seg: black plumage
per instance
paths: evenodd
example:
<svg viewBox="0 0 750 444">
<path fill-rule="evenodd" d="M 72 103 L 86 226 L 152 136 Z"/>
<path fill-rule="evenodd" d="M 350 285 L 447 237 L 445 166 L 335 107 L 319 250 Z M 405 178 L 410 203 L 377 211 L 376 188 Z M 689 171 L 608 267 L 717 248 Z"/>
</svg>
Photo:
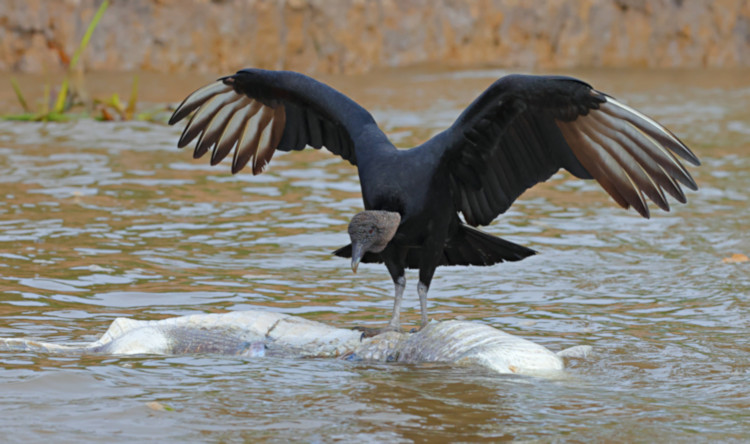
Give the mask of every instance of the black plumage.
<svg viewBox="0 0 750 444">
<path fill-rule="evenodd" d="M 398 213 L 399 218 L 383 218 L 399 225 L 382 243 L 386 248 L 362 249 L 352 234 L 356 252 L 352 264 L 354 270 L 359 262 L 384 262 L 396 285 L 396 303 L 389 328 L 397 328 L 405 268 L 418 268 L 422 323 L 426 322 L 426 294 L 437 265 L 485 265 L 522 259 L 536 252 L 472 228 L 488 224 L 507 209 L 526 189 L 549 178 L 562 167 L 581 179 L 595 179 L 624 208 L 634 207 L 643 217 L 650 217 L 646 196 L 664 210 L 670 210 L 665 192 L 681 202 L 686 202 L 681 185 L 697 190 L 694 180 L 675 155 L 697 166 L 698 158 L 671 132 L 650 118 L 577 79 L 557 76 L 510 75 L 497 80 L 460 115 L 452 126 L 414 149 L 397 150 L 365 109 L 336 90 L 300 73 L 245 69 L 194 92 L 175 111 L 169 123 L 174 124 L 195 111 L 177 145 L 182 148 L 198 138 L 193 156 L 200 157 L 212 149 L 211 165 L 222 161 L 234 148 L 233 174 L 250 164 L 254 175 L 263 171 L 276 149 L 285 151 L 324 147 L 358 167 L 365 210 Z M 338 256 L 352 257 L 352 245 L 336 250 Z M 372 225 L 379 231 L 379 216 Z M 366 232 L 360 226 L 354 232 Z"/>
</svg>

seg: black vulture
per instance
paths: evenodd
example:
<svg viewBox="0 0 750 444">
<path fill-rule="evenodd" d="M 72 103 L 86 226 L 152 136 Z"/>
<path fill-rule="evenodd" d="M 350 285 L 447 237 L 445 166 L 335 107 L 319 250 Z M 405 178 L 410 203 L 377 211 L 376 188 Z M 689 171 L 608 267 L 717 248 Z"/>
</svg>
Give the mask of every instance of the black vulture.
<svg viewBox="0 0 750 444">
<path fill-rule="evenodd" d="M 562 167 L 581 179 L 594 179 L 624 208 L 634 207 L 643 217 L 649 218 L 646 196 L 664 211 L 670 210 L 665 192 L 683 204 L 686 200 L 681 185 L 696 191 L 696 183 L 675 155 L 697 166 L 700 161 L 673 133 L 657 122 L 578 79 L 561 76 L 508 75 L 496 81 L 467 107 L 450 127 L 414 149 L 398 150 L 388 139 L 369 112 L 337 90 L 297 72 L 244 69 L 195 91 L 182 102 L 168 122 L 172 125 L 194 112 L 177 144 L 182 148 L 197 138 L 193 157 L 199 158 L 211 150 L 211 165 L 221 162 L 233 149 L 232 174 L 249 165 L 254 175 L 263 172 L 276 150 L 289 151 L 324 147 L 357 166 L 365 210 L 353 217 L 348 229 L 352 243 L 334 253 L 349 258 L 354 272 L 360 262 L 384 262 L 395 284 L 395 306 L 388 326 L 368 333 L 400 329 L 400 306 L 405 286 L 405 268 L 419 269 L 418 293 L 421 307 L 421 326 L 427 324 L 426 295 L 436 268 L 442 265 L 484 265 L 520 260 L 536 252 L 473 228 L 489 224 L 531 186 L 547 180 Z"/>
</svg>

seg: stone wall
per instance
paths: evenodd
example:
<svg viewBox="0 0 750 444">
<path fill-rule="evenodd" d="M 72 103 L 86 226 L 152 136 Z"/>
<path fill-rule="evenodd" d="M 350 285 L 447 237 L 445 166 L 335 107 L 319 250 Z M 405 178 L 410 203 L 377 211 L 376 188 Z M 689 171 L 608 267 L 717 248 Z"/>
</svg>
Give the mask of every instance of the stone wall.
<svg viewBox="0 0 750 444">
<path fill-rule="evenodd" d="M 329 73 L 362 72 L 375 68 L 434 62 L 457 65 L 486 64 L 516 68 L 594 66 L 683 67 L 750 66 L 750 0 L 325 0 L 113 0 L 81 61 L 87 70 L 130 70 L 224 72 L 247 66 Z M 42 73 L 62 67 L 70 58 L 101 0 L 3 0 L 0 4 L 0 69 Z"/>
</svg>

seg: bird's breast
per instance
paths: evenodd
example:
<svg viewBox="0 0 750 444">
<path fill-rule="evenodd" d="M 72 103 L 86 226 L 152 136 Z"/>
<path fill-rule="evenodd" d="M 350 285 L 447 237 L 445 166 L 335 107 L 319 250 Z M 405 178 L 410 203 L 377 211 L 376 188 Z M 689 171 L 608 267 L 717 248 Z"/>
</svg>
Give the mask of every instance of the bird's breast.
<svg viewBox="0 0 750 444">
<path fill-rule="evenodd" d="M 364 202 L 367 209 L 394 211 L 399 212 L 403 218 L 422 211 L 423 206 L 429 204 L 428 197 L 432 180 L 432 168 L 422 162 L 416 162 L 408 156 L 403 155 L 399 156 L 390 156 L 382 159 L 378 162 L 360 166 L 359 173 Z"/>
<path fill-rule="evenodd" d="M 436 163 L 417 155 L 415 150 L 399 151 L 396 155 L 385 156 L 376 162 L 369 162 L 364 165 L 359 164 L 359 173 L 365 208 L 371 210 L 396 211 L 401 215 L 401 223 L 392 243 L 409 247 L 421 247 L 427 239 L 441 235 L 456 213 L 450 193 L 448 179 L 439 177 L 436 167 Z"/>
</svg>

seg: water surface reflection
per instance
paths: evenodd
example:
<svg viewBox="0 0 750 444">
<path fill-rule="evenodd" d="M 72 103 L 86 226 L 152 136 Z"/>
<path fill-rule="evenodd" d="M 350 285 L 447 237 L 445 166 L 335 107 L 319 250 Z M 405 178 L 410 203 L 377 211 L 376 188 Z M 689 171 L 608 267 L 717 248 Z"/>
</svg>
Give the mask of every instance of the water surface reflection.
<svg viewBox="0 0 750 444">
<path fill-rule="evenodd" d="M 750 431 L 742 417 L 750 405 L 749 264 L 721 262 L 733 253 L 749 254 L 750 122 L 748 72 L 648 71 L 582 71 L 573 73 L 664 122 L 694 148 L 705 165 L 692 170 L 702 190 L 688 195 L 688 204 L 646 220 L 617 208 L 597 186 L 559 173 L 549 183 L 529 191 L 489 231 L 542 252 L 524 261 L 483 268 L 440 268 L 430 292 L 429 311 L 437 319 L 465 318 L 485 322 L 556 349 L 590 343 L 596 352 L 590 360 L 569 362 L 569 378 L 552 381 L 492 375 L 479 371 L 442 366 L 367 365 L 325 360 L 240 359 L 205 356 L 170 357 L 52 357 L 23 353 L 1 354 L 0 425 L 18 440 L 36 441 L 50 433 L 62 440 L 230 440 L 267 438 L 312 441 L 350 440 L 407 442 L 434 439 L 616 439 L 630 441 L 743 440 Z M 364 266 L 353 276 L 346 261 L 329 253 L 348 242 L 345 224 L 361 207 L 356 171 L 347 163 L 320 151 L 276 155 L 267 174 L 230 176 L 228 166 L 213 168 L 174 148 L 180 129 L 146 123 L 99 123 L 81 121 L 61 124 L 0 123 L 0 335 L 7 337 L 37 336 L 54 341 L 92 340 L 117 316 L 156 319 L 176 315 L 262 308 L 304 316 L 342 326 L 384 324 L 390 313 L 392 287 L 383 266 Z M 400 146 L 412 146 L 448 125 L 471 99 L 503 72 L 498 70 L 448 71 L 414 69 L 327 80 L 365 105 Z M 408 325 L 417 325 L 416 275 L 410 274 L 403 318 Z M 162 83 L 174 101 L 207 79 Z M 174 411 L 154 411 L 145 404 L 159 400 Z"/>
</svg>

